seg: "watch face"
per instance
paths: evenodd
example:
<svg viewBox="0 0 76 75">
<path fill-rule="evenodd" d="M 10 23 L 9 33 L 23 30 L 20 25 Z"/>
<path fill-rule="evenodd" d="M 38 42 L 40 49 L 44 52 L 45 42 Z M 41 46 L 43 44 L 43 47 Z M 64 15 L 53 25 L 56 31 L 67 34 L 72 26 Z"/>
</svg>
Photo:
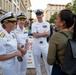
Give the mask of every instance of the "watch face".
<svg viewBox="0 0 76 75">
<path fill-rule="evenodd" d="M 47 25 L 43 25 L 43 28 L 47 28 Z"/>
</svg>

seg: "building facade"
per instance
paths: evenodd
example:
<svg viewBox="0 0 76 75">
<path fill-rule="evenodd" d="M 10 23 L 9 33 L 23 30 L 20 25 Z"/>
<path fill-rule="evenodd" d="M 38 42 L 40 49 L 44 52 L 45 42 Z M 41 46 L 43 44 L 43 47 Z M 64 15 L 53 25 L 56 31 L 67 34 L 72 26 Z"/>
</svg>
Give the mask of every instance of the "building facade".
<svg viewBox="0 0 76 75">
<path fill-rule="evenodd" d="M 54 13 L 57 12 L 57 14 L 60 10 L 65 9 L 65 7 L 66 5 L 54 4 L 47 4 L 46 9 L 44 11 L 44 20 L 49 20 Z"/>
<path fill-rule="evenodd" d="M 23 11 L 27 13 L 27 9 L 30 8 L 31 4 L 30 0 L 0 0 L 0 11 L 1 11 L 5 13 L 11 11 L 15 14 L 21 11 Z"/>
<path fill-rule="evenodd" d="M 72 5 L 73 4 L 75 0 L 71 0 Z"/>
</svg>

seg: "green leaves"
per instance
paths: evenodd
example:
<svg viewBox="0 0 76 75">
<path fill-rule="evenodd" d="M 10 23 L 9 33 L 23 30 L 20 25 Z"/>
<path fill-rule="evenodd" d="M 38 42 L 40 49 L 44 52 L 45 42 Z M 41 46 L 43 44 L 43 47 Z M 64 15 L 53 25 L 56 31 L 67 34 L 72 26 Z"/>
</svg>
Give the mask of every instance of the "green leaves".
<svg viewBox="0 0 76 75">
<path fill-rule="evenodd" d="M 75 15 L 76 13 L 76 0 L 74 0 L 74 1 L 73 5 L 72 3 L 68 3 L 66 6 L 66 10 L 67 9 L 71 10 Z"/>
<path fill-rule="evenodd" d="M 50 23 L 54 23 L 55 17 L 56 19 L 57 12 L 55 12 L 51 17 L 49 21 Z"/>
</svg>

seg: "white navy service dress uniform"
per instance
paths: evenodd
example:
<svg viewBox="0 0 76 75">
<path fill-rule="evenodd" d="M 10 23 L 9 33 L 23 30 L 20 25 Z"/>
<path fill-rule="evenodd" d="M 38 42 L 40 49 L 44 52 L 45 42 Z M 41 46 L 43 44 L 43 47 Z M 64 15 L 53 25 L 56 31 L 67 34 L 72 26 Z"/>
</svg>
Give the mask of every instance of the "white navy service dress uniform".
<svg viewBox="0 0 76 75">
<path fill-rule="evenodd" d="M 0 24 L 0 31 L 3 29 L 1 23 Z"/>
<path fill-rule="evenodd" d="M 28 38 L 28 32 L 25 28 L 24 26 L 22 31 L 19 26 L 18 24 L 17 27 L 14 31 L 15 36 L 17 40 L 17 42 L 20 46 L 24 46 L 25 48 L 26 41 Z M 24 61 L 20 62 L 17 60 L 16 62 L 16 66 L 17 70 L 16 68 L 17 72 L 17 75 L 26 75 L 27 65 L 27 52 L 26 54 L 22 56 L 23 60 Z M 19 19 L 23 17 L 23 18 L 26 17 L 25 13 L 21 12 L 22 13 L 18 13 L 17 16 L 19 16 Z"/>
<path fill-rule="evenodd" d="M 21 30 L 18 25 L 17 27 L 14 31 L 17 40 L 17 43 L 22 46 L 25 46 L 27 38 L 28 39 L 28 31 L 27 30 L 25 30 L 25 28 L 23 28 L 23 30 Z M 17 66 L 17 71 L 18 73 L 17 73 L 18 75 L 25 75 L 26 74 L 26 68 L 27 68 L 27 53 L 25 55 L 22 56 L 23 60 L 22 62 L 19 62 L 18 60 L 16 61 L 17 63 L 16 66 Z M 18 66 L 17 65 L 18 65 Z"/>
<path fill-rule="evenodd" d="M 11 33 L 9 34 L 6 30 L 2 30 L 0 33 L 1 37 L 0 35 L 0 44 L 1 42 L 0 47 L 0 55 L 9 54 L 11 54 L 17 52 L 17 42 L 16 37 L 15 39 L 13 33 Z M 15 57 L 4 61 L 1 61 L 1 63 L 3 70 L 3 75 L 16 75 L 15 72 Z M 3 37 L 3 35 L 4 35 L 4 36 Z"/>
<path fill-rule="evenodd" d="M 2 29 L 0 32 L 0 55 L 3 55 L 7 54 L 7 55 L 17 52 L 17 42 L 16 38 L 15 38 L 13 33 L 10 32 L 9 34 L 5 29 Z M 3 71 L 3 75 L 16 75 L 15 68 L 15 57 L 11 58 L 10 59 L 1 61 L 1 63 Z M 5 14 L 5 15 L 1 17 L 0 22 L 3 23 L 4 21 L 8 21 L 15 22 L 16 21 L 15 17 L 14 17 L 12 12 L 9 12 Z"/>
<path fill-rule="evenodd" d="M 48 65 L 47 60 L 48 48 L 47 37 L 43 37 L 37 38 L 34 37 L 33 46 L 33 52 L 35 64 L 35 68 L 36 68 L 37 75 L 42 75 L 41 71 L 40 62 L 40 58 L 41 54 L 42 54 L 45 65 L 46 70 L 48 75 L 51 75 L 50 70 L 50 65 Z M 32 24 L 32 33 L 37 32 L 38 33 L 42 33 L 48 31 L 50 31 L 50 24 L 48 22 L 44 22 L 44 20 L 42 23 L 36 22 Z"/>
</svg>

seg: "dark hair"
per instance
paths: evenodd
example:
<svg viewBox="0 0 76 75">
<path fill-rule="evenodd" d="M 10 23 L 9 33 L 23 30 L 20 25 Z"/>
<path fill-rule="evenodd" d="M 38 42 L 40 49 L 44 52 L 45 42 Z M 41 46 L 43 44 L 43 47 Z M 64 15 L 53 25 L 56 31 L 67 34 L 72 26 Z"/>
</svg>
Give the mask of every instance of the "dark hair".
<svg viewBox="0 0 76 75">
<path fill-rule="evenodd" d="M 0 14 L 3 14 L 1 11 Z"/>
<path fill-rule="evenodd" d="M 72 15 L 74 16 L 74 32 L 73 39 L 76 39 L 76 15 Z"/>
<path fill-rule="evenodd" d="M 68 28 L 70 28 L 73 24 L 74 26 L 74 32 L 73 39 L 76 39 L 76 15 L 72 13 L 73 12 L 67 9 L 63 9 L 65 10 L 61 10 L 59 14 L 61 21 L 65 21 L 67 29 Z"/>
<path fill-rule="evenodd" d="M 67 29 L 68 28 L 70 28 L 74 23 L 74 19 L 73 14 L 70 10 L 64 9 L 65 10 L 61 10 L 59 14 L 61 21 L 65 21 Z"/>
</svg>

